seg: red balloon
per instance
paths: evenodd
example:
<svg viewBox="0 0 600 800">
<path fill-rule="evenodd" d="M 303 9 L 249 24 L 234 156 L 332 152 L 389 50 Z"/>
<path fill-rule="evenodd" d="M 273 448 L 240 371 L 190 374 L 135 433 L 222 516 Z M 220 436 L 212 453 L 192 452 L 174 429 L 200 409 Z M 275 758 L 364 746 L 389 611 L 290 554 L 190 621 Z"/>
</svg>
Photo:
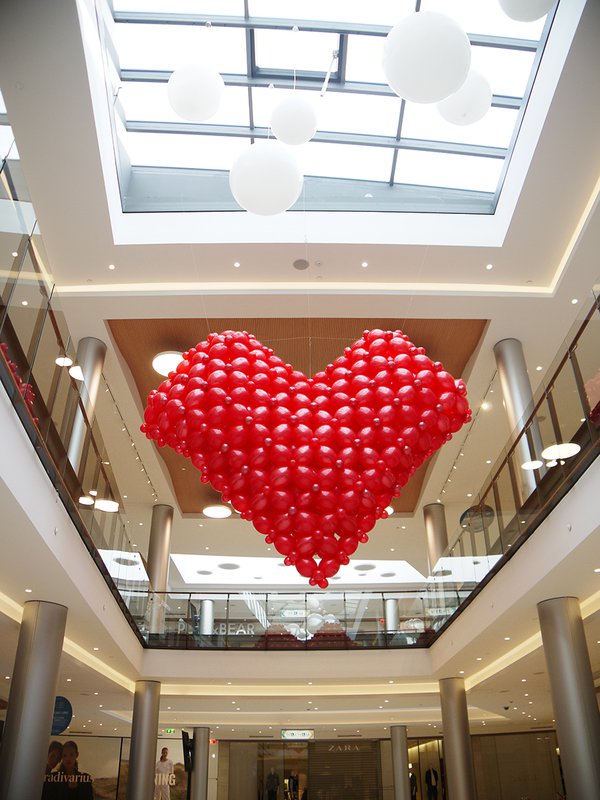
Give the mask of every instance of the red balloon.
<svg viewBox="0 0 600 800">
<path fill-rule="evenodd" d="M 210 482 L 285 558 L 311 585 L 326 588 L 330 579 L 368 537 L 377 520 L 386 516 L 385 507 L 398 495 L 416 469 L 471 418 L 464 382 L 445 371 L 439 362 L 434 362 L 401 331 L 369 330 L 313 379 L 295 370 L 244 330 L 214 333 L 184 353 L 176 370 L 149 395 L 141 431 L 160 446 L 168 445 L 191 460 L 205 482 Z"/>
</svg>

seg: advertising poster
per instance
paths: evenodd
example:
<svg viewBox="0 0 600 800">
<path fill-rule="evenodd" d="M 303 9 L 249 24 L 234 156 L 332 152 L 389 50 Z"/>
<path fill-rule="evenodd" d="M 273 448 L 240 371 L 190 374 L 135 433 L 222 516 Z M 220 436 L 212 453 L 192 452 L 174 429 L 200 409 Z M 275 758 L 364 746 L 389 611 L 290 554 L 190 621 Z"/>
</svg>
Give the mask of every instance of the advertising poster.
<svg viewBox="0 0 600 800">
<path fill-rule="evenodd" d="M 121 738 L 74 736 L 57 736 L 52 738 L 49 744 L 42 800 L 61 800 L 65 798 L 72 800 L 116 800 L 118 780 Z"/>
<path fill-rule="evenodd" d="M 178 739 L 160 739 L 157 743 L 154 783 L 154 796 L 147 800 L 186 800 L 187 794 L 187 774 L 184 767 L 182 740 Z M 129 766 L 129 750 L 130 740 L 123 740 L 123 745 L 118 796 L 117 800 L 126 800 L 126 790 Z"/>
</svg>

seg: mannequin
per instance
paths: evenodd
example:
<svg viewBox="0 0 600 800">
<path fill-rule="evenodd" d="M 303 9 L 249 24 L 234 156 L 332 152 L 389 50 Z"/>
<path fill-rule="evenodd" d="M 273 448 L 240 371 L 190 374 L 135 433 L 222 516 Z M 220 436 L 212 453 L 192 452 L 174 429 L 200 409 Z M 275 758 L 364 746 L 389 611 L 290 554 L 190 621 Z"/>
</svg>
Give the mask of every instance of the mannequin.
<svg viewBox="0 0 600 800">
<path fill-rule="evenodd" d="M 410 796 L 411 800 L 416 800 L 417 794 L 417 779 L 415 774 L 411 769 L 409 772 L 409 776 Z"/>
<path fill-rule="evenodd" d="M 275 771 L 274 767 L 271 767 L 269 774 L 267 776 L 265 786 L 267 793 L 267 800 L 277 800 L 277 796 L 280 783 L 279 775 Z"/>
<path fill-rule="evenodd" d="M 438 794 L 439 777 L 436 768 L 427 768 L 425 775 L 425 781 L 427 789 L 427 800 L 437 800 Z"/>
</svg>

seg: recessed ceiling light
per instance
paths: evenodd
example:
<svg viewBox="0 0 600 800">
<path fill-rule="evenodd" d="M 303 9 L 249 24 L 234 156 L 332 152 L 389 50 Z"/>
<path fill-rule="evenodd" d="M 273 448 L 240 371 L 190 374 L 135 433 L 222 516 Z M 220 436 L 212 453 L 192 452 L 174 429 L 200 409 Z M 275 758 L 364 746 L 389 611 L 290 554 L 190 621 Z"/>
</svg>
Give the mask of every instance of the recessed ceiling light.
<svg viewBox="0 0 600 800">
<path fill-rule="evenodd" d="M 12 254 L 12 257 L 16 258 L 18 256 L 18 252 L 16 251 L 12 251 L 11 256 Z"/>
<path fill-rule="evenodd" d="M 233 265 L 235 268 L 239 268 L 241 265 L 239 261 L 235 261 L 233 264 Z"/>
<path fill-rule="evenodd" d="M 89 506 L 94 505 L 94 500 L 92 497 L 88 496 L 81 496 L 78 501 L 80 505 Z"/>
<path fill-rule="evenodd" d="M 61 367 L 68 367 L 72 366 L 73 360 L 69 357 L 65 355 L 55 358 L 55 364 Z"/>
<path fill-rule="evenodd" d="M 476 660 L 478 661 L 482 661 L 482 657 L 477 657 Z"/>
<path fill-rule="evenodd" d="M 488 271 L 493 269 L 493 264 L 489 263 L 486 266 L 486 270 L 488 270 Z"/>
<path fill-rule="evenodd" d="M 91 490 L 87 493 L 93 497 L 96 497 L 97 495 L 97 490 Z"/>
<path fill-rule="evenodd" d="M 67 682 L 71 682 L 72 680 L 71 678 L 67 678 L 66 680 Z"/>
<path fill-rule="evenodd" d="M 27 300 L 23 300 L 21 303 L 22 306 L 28 306 L 28 302 Z"/>
<path fill-rule="evenodd" d="M 472 493 L 467 493 L 467 495 L 465 495 L 469 498 L 471 498 L 473 496 Z"/>
<path fill-rule="evenodd" d="M 465 671 L 464 670 L 460 670 L 459 673 L 461 675 L 465 674 Z"/>
<path fill-rule="evenodd" d="M 25 591 L 27 593 L 32 593 L 33 590 L 29 588 L 26 588 Z"/>
<path fill-rule="evenodd" d="M 10 680 L 10 676 L 8 675 L 6 675 L 5 678 L 6 680 Z"/>
<path fill-rule="evenodd" d="M 78 364 L 73 364 L 69 369 L 69 373 L 72 378 L 77 381 L 82 382 L 84 378 L 81 366 L 77 365 Z"/>
<path fill-rule="evenodd" d="M 600 568 L 595 568 L 594 571 L 596 573 L 600 573 Z"/>
<path fill-rule="evenodd" d="M 94 652 L 95 651 L 98 651 L 99 649 L 99 647 L 93 647 Z"/>
<path fill-rule="evenodd" d="M 489 459 L 487 459 L 485 463 L 487 464 L 491 464 L 493 462 Z"/>
<path fill-rule="evenodd" d="M 575 455 L 581 450 L 580 445 L 573 442 L 566 442 L 549 446 L 542 451 L 542 457 L 547 460 L 562 459 L 573 457 Z"/>
<path fill-rule="evenodd" d="M 225 505 L 213 505 L 203 508 L 203 514 L 208 517 L 215 519 L 222 519 L 227 518 L 232 515 L 232 511 L 230 507 Z"/>
<path fill-rule="evenodd" d="M 181 352 L 173 351 L 164 351 L 159 353 L 152 359 L 152 368 L 159 374 L 166 377 L 172 372 L 176 370 L 177 365 L 181 362 L 183 355 Z"/>
<path fill-rule="evenodd" d="M 114 264 L 109 264 L 108 267 L 109 270 L 115 270 L 115 268 L 116 268 Z"/>
<path fill-rule="evenodd" d="M 527 461 L 521 464 L 521 469 L 531 471 L 537 469 L 543 466 L 543 461 L 537 459 L 535 460 Z"/>
<path fill-rule="evenodd" d="M 574 305 L 578 303 L 578 299 L 577 298 L 573 298 L 570 303 Z"/>
<path fill-rule="evenodd" d="M 506 641 L 510 641 L 511 639 L 511 637 L 504 637 L 505 642 Z"/>
<path fill-rule="evenodd" d="M 369 192 L 368 192 L 364 194 L 364 197 L 368 199 L 373 198 L 373 194 Z"/>
<path fill-rule="evenodd" d="M 366 268 L 368 267 L 368 262 L 366 261 L 364 261 L 361 263 L 361 267 Z"/>
<path fill-rule="evenodd" d="M 117 501 L 101 498 L 97 498 L 94 503 L 94 508 L 101 511 L 108 513 L 116 513 L 119 509 L 119 505 Z"/>
<path fill-rule="evenodd" d="M 527 679 L 521 679 L 521 682 L 526 682 Z"/>
<path fill-rule="evenodd" d="M 537 365 L 536 367 L 536 371 L 542 371 L 543 367 L 541 365 Z"/>
</svg>

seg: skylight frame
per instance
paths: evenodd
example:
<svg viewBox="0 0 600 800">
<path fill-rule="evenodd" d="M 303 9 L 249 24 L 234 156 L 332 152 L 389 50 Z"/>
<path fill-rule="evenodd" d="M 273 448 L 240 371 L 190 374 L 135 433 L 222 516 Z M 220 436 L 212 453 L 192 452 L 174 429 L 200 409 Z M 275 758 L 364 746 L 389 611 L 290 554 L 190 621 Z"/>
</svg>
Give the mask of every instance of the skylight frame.
<svg viewBox="0 0 600 800">
<path fill-rule="evenodd" d="M 390 170 L 386 181 L 361 181 L 321 175 L 305 178 L 309 188 L 291 210 L 423 211 L 425 199 L 434 191 L 438 200 L 428 209 L 434 212 L 464 213 L 465 197 L 471 213 L 494 214 L 507 169 L 555 12 L 551 11 L 547 18 L 539 41 L 468 33 L 472 44 L 481 47 L 511 49 L 534 53 L 534 61 L 523 98 L 494 94 L 492 106 L 517 110 L 517 118 L 509 147 L 500 147 L 425 139 L 406 138 L 402 133 L 405 102 L 400 100 L 396 137 L 382 137 L 364 133 L 340 133 L 318 130 L 313 141 L 334 146 L 355 145 L 388 148 L 391 154 Z M 247 118 L 250 125 L 218 125 L 152 120 L 129 120 L 122 114 L 125 131 L 133 133 L 148 132 L 152 133 L 234 137 L 251 141 L 272 135 L 267 128 L 254 125 L 253 88 L 275 85 L 277 89 L 304 89 L 316 92 L 321 88 L 326 72 L 289 71 L 257 67 L 254 29 L 289 31 L 296 24 L 301 31 L 334 33 L 339 37 L 338 60 L 329 80 L 328 92 L 397 97 L 387 84 L 345 81 L 349 36 L 386 37 L 389 26 L 333 22 L 295 18 L 265 18 L 161 12 L 113 11 L 114 24 L 206 25 L 243 28 L 246 36 L 246 74 L 223 74 L 226 86 L 246 87 L 248 98 Z M 472 191 L 463 187 L 433 187 L 429 185 L 409 184 L 406 191 L 393 191 L 381 201 L 358 204 L 358 197 L 369 197 L 368 183 L 391 190 L 402 188 L 395 180 L 399 152 L 407 150 L 461 154 L 504 161 L 495 192 Z M 165 189 L 165 169 L 152 164 L 137 164 L 130 169 L 133 177 L 141 173 L 142 181 L 121 182 L 123 211 L 148 211 L 147 201 L 136 197 L 135 186 L 146 185 L 151 174 L 160 172 Z M 188 210 L 241 211 L 228 197 L 228 173 L 206 171 L 214 202 L 212 206 L 203 197 Z M 121 82 L 167 83 L 170 71 L 143 69 L 119 69 Z M 180 205 L 168 201 L 178 193 L 174 190 L 156 194 L 154 211 L 186 210 Z M 325 191 L 321 203 L 318 194 L 329 180 L 332 186 L 344 182 L 339 208 L 333 207 L 331 191 Z M 173 169 L 173 180 L 177 182 L 188 169 Z M 414 209 L 407 205 L 410 197 L 419 197 Z M 201 190 L 202 180 L 193 180 L 197 192 Z M 349 191 L 348 183 L 353 183 L 355 192 Z M 215 193 L 215 181 L 219 188 Z"/>
</svg>

